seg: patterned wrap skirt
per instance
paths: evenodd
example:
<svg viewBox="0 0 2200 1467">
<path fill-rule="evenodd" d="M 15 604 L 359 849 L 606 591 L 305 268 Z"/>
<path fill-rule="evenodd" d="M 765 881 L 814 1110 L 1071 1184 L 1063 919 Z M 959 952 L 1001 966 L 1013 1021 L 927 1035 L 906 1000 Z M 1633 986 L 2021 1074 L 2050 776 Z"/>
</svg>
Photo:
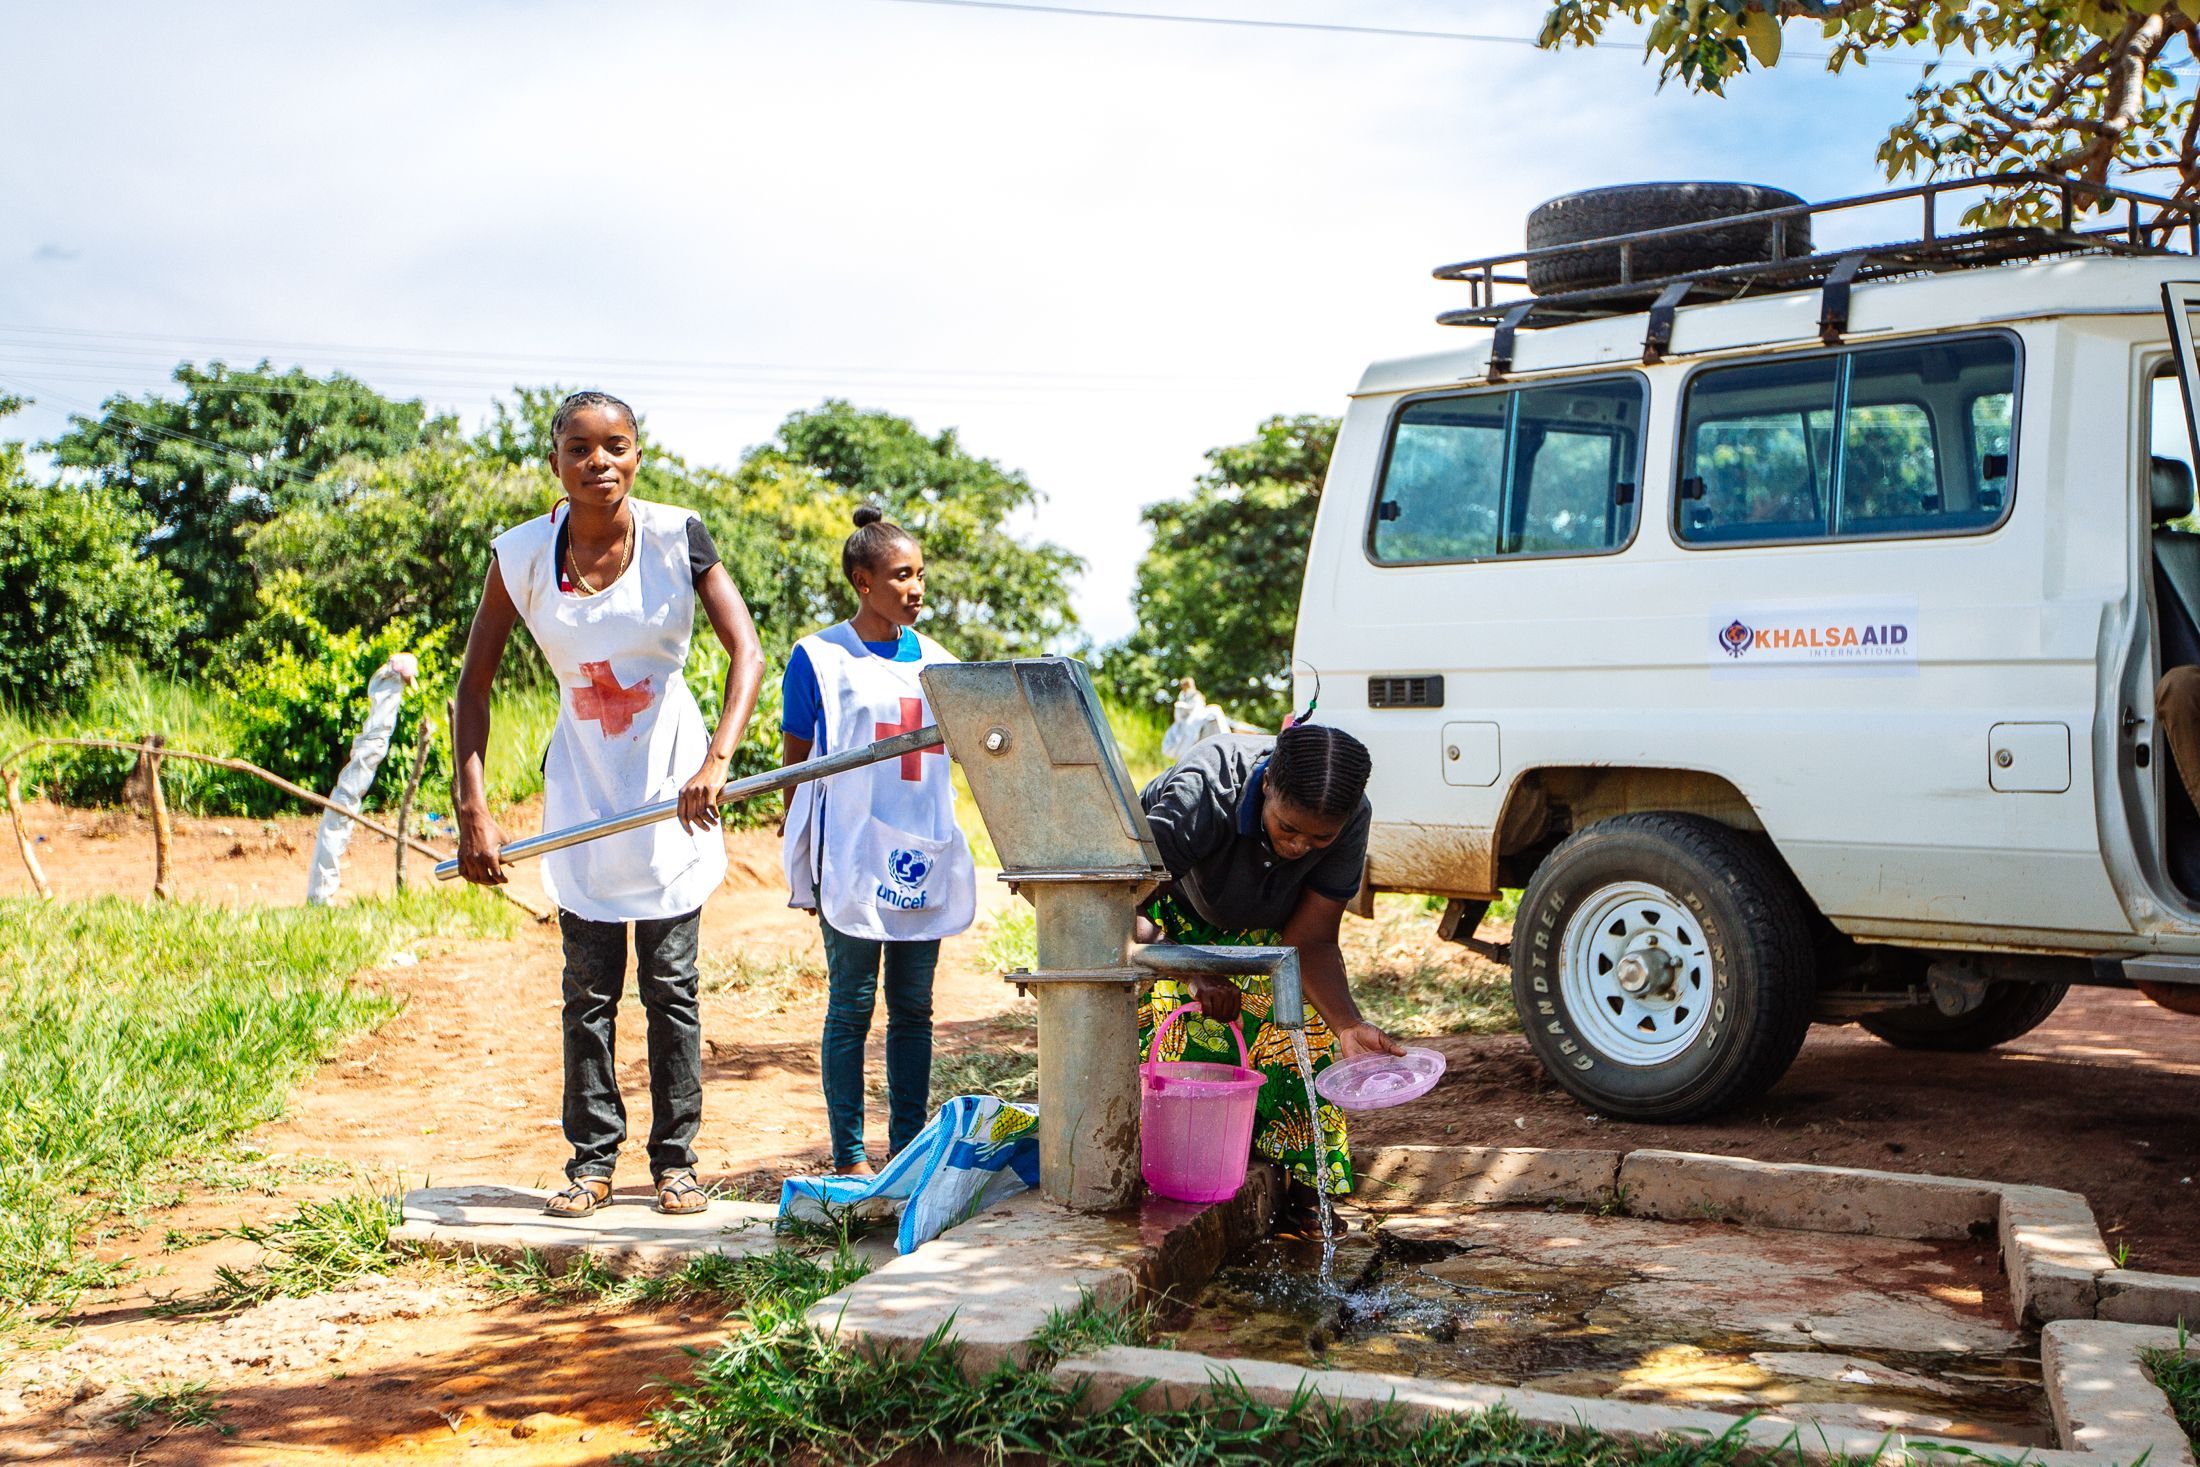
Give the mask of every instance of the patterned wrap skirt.
<svg viewBox="0 0 2200 1467">
<path fill-rule="evenodd" d="M 1294 1178 L 1314 1186 L 1318 1167 L 1326 1191 L 1336 1196 L 1353 1189 L 1346 1118 L 1339 1108 L 1316 1097 L 1312 1114 L 1287 1030 L 1267 1022 L 1273 1004 L 1271 981 L 1263 976 L 1230 977 L 1244 996 L 1240 1021 L 1250 1058 L 1244 1062 L 1266 1078 L 1258 1094 L 1252 1153 L 1282 1164 Z M 1221 946 L 1281 946 L 1275 930 L 1219 930 L 1169 892 L 1154 898 L 1143 913 L 1160 928 L 1169 942 Z M 1160 1059 L 1239 1063 L 1236 1042 L 1228 1027 L 1194 1012 L 1172 1027 L 1163 1042 Z M 1191 999 L 1189 984 L 1182 979 L 1160 979 L 1142 997 L 1139 1014 L 1141 1062 L 1150 1049 L 1156 1024 Z M 1314 1071 L 1318 1074 L 1336 1059 L 1337 1040 L 1310 1003 L 1305 1033 Z"/>
</svg>

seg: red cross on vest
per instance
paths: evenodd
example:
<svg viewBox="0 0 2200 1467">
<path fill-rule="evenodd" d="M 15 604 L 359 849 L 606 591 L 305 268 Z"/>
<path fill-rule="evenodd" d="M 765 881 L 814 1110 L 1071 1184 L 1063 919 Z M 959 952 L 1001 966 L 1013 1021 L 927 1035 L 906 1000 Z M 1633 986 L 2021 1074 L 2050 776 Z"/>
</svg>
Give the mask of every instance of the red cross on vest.
<svg viewBox="0 0 2200 1467">
<path fill-rule="evenodd" d="M 900 723 L 879 722 L 875 724 L 874 739 L 881 740 L 913 732 L 925 727 L 922 698 L 900 698 Z M 923 774 L 921 756 L 928 754 L 942 754 L 946 752 L 943 745 L 935 745 L 900 755 L 900 778 L 905 781 L 921 781 Z"/>
<path fill-rule="evenodd" d="M 598 720 L 601 734 L 607 738 L 628 732 L 637 714 L 648 708 L 653 700 L 650 677 L 644 677 L 630 687 L 621 687 L 607 660 L 581 663 L 581 669 L 590 679 L 589 685 L 572 689 L 574 713 L 577 720 Z"/>
</svg>

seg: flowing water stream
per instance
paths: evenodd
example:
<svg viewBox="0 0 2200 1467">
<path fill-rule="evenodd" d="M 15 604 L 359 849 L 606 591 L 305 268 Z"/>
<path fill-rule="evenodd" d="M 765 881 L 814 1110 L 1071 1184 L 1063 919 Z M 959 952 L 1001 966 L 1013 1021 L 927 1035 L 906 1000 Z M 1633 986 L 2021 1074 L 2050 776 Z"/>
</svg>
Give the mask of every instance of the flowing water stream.
<svg viewBox="0 0 2200 1467">
<path fill-rule="evenodd" d="M 1319 1279 L 1324 1292 L 1335 1292 L 1336 1227 L 1328 1195 L 1327 1168 L 1319 1110 L 1320 1099 L 1316 1090 L 1310 1051 L 1304 1027 L 1290 1030 L 1294 1055 L 1306 1095 L 1314 1161 L 1312 1171 L 1318 1203 L 1322 1248 Z"/>
</svg>

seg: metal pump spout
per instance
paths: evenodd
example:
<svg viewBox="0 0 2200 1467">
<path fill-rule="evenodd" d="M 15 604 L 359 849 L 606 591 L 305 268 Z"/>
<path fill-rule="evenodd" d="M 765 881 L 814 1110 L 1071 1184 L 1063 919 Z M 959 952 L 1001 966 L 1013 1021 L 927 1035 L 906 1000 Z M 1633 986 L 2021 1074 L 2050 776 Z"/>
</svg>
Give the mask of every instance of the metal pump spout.
<svg viewBox="0 0 2200 1467">
<path fill-rule="evenodd" d="M 1172 944 L 1134 945 L 1129 952 L 1132 965 L 1162 976 L 1187 977 L 1199 974 L 1270 977 L 1273 1007 L 1267 1021 L 1288 1029 L 1304 1029 L 1306 1016 L 1298 950 L 1290 947 L 1250 947 Z"/>
</svg>

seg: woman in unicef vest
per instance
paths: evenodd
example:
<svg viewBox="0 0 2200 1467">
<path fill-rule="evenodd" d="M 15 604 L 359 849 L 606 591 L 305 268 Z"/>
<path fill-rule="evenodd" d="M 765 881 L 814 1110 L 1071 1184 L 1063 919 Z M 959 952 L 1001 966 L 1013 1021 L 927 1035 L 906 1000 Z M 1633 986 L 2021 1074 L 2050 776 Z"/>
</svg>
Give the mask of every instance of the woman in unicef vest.
<svg viewBox="0 0 2200 1467">
<path fill-rule="evenodd" d="M 949 760 L 941 747 L 798 787 L 790 801 L 782 851 L 793 907 L 819 913 L 830 981 L 820 1065 L 836 1173 L 872 1174 L 864 1140 L 864 1051 L 882 970 L 887 1012 L 886 1050 L 890 1148 L 897 1154 L 927 1123 L 932 1042 L 931 998 L 939 941 L 969 927 L 975 910 L 975 872 L 969 846 L 956 824 Z M 855 616 L 802 639 L 791 654 L 783 681 L 783 752 L 789 764 L 919 729 L 932 721 L 918 678 L 923 667 L 957 660 L 913 628 L 924 606 L 925 560 L 913 537 L 864 505 L 843 548 L 843 569 L 860 603 Z"/>
</svg>

